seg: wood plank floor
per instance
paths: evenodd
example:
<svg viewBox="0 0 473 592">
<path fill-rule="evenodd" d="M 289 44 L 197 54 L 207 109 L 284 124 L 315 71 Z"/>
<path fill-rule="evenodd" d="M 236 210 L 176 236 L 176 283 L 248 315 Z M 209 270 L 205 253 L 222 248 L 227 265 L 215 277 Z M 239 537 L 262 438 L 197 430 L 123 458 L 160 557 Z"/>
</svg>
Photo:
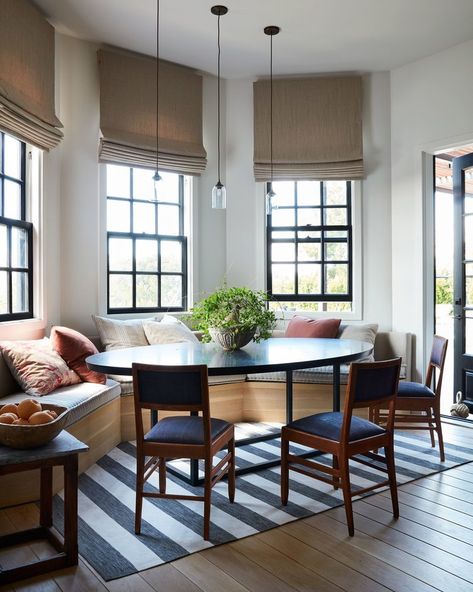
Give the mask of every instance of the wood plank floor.
<svg viewBox="0 0 473 592">
<path fill-rule="evenodd" d="M 114 581 L 104 582 L 82 559 L 78 567 L 54 572 L 49 576 L 26 580 L 13 586 L 0 586 L 0 591 L 37 592 L 87 592 L 91 591 L 134 592 L 273 592 L 306 591 L 329 592 L 374 592 L 390 590 L 402 592 L 424 592 L 438 590 L 445 592 L 473 592 L 473 462 L 400 486 L 400 520 L 392 521 L 389 493 L 383 492 L 355 502 L 355 537 L 347 537 L 344 508 L 338 508 L 244 539 L 194 554 L 180 560 Z M 31 527 L 37 519 L 37 509 L 34 504 L 0 510 L 0 533 Z M 32 557 L 46 557 L 50 551 L 45 543 L 38 543 L 0 552 L 0 564 L 5 567 Z M 445 424 L 445 439 L 473 447 L 473 429 L 465 424 L 461 426 Z"/>
</svg>

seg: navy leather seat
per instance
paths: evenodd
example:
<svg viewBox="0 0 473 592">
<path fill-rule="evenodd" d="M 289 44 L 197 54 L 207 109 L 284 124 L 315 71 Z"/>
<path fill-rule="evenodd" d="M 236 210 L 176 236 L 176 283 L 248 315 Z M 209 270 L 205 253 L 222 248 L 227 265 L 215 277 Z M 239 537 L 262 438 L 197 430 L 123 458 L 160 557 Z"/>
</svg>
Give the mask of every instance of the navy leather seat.
<svg viewBox="0 0 473 592">
<path fill-rule="evenodd" d="M 336 441 L 340 440 L 342 424 L 343 424 L 344 414 L 340 412 L 326 412 L 302 418 L 298 420 L 291 422 L 288 427 L 307 433 Z M 385 429 L 369 421 L 356 416 L 352 416 L 350 427 L 349 438 L 350 442 L 379 435 L 386 433 Z"/>
<path fill-rule="evenodd" d="M 203 421 L 202 417 L 192 416 L 177 416 L 175 417 L 168 417 L 161 420 L 144 436 L 145 442 L 167 443 L 178 444 L 187 444 L 204 445 L 204 436 Z M 222 433 L 232 425 L 222 419 L 211 418 L 211 439 L 214 440 Z"/>
<path fill-rule="evenodd" d="M 398 389 L 398 397 L 430 397 L 434 398 L 435 394 L 430 388 L 425 385 L 421 383 L 413 382 L 400 382 Z"/>
</svg>

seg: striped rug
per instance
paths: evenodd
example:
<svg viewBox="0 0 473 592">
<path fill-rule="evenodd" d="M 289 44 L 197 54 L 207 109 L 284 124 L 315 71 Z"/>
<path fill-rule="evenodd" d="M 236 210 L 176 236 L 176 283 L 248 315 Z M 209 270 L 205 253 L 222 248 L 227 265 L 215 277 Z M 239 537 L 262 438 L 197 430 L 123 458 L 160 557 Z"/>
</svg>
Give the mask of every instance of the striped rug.
<svg viewBox="0 0 473 592">
<path fill-rule="evenodd" d="M 115 448 L 79 477 L 79 550 L 81 555 L 106 581 L 132 574 L 207 548 L 261 532 L 285 523 L 323 511 L 342 504 L 342 494 L 328 485 L 291 472 L 289 504 L 284 508 L 280 503 L 279 491 L 280 478 L 279 467 L 237 477 L 235 504 L 228 503 L 226 482 L 221 482 L 213 489 L 211 517 L 211 541 L 202 540 L 202 502 L 148 499 L 143 502 L 143 522 L 141 535 L 134 535 L 135 473 L 135 447 L 133 442 L 125 442 Z M 439 463 L 438 449 L 431 449 L 429 440 L 422 436 L 401 434 L 396 436 L 395 454 L 398 482 L 402 483 L 473 460 L 473 451 L 467 445 L 446 443 L 446 463 Z M 242 467 L 255 462 L 279 457 L 279 438 L 268 441 L 237 448 L 237 465 Z M 355 462 L 351 464 L 352 487 L 363 487 L 384 479 L 383 475 Z M 168 474 L 168 493 L 195 493 L 199 489 L 186 484 L 178 478 Z M 63 524 L 61 492 L 54 499 L 55 524 Z M 241 423 L 238 430 L 247 435 L 255 428 Z M 155 474 L 150 481 L 150 490 L 157 488 L 157 478 Z M 331 463 L 331 458 L 320 457 L 322 462 Z M 262 429 L 273 430 L 273 426 L 264 425 Z M 294 446 L 295 453 L 302 450 Z"/>
</svg>

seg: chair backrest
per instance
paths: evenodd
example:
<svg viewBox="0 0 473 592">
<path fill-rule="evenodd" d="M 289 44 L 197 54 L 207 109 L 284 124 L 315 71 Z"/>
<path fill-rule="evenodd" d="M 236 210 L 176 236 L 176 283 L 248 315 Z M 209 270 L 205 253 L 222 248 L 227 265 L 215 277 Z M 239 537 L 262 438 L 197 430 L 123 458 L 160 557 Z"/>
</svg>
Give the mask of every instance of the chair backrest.
<svg viewBox="0 0 473 592">
<path fill-rule="evenodd" d="M 132 368 L 136 426 L 138 439 L 143 436 L 142 409 L 173 411 L 180 411 L 201 412 L 205 423 L 210 425 L 208 378 L 207 365 L 181 366 L 165 366 L 133 363 Z"/>
<path fill-rule="evenodd" d="M 431 388 L 435 377 L 435 370 L 439 371 L 438 372 L 436 383 L 432 389 L 435 393 L 436 397 L 440 397 L 443 374 L 446 357 L 448 342 L 446 338 L 436 335 L 434 335 L 430 359 L 428 365 L 426 374 L 425 385 Z"/>
<path fill-rule="evenodd" d="M 164 366 L 133 363 L 132 368 L 135 400 L 141 407 L 159 410 L 190 411 L 204 411 L 208 406 L 208 379 L 207 366 L 203 365 L 187 366 Z"/>
<path fill-rule="evenodd" d="M 370 363 L 362 362 L 351 364 L 346 394 L 344 412 L 344 419 L 341 436 L 342 441 L 348 442 L 352 414 L 354 409 L 381 405 L 388 408 L 387 429 L 392 431 L 394 424 L 395 400 L 397 393 L 402 358 L 395 359 Z"/>
</svg>

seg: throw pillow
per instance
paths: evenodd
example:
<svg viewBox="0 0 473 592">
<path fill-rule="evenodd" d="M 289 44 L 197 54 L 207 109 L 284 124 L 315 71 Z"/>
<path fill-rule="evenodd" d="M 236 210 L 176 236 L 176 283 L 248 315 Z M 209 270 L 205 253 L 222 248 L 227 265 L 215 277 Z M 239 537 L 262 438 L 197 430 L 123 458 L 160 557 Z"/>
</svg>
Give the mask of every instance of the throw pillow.
<svg viewBox="0 0 473 592">
<path fill-rule="evenodd" d="M 5 341 L 0 343 L 4 358 L 13 376 L 25 393 L 31 396 L 39 396 L 46 395 L 60 387 L 67 386 L 81 382 L 80 378 L 66 363 L 52 347 L 48 339 L 28 341 Z"/>
<path fill-rule="evenodd" d="M 85 336 L 77 331 L 66 327 L 54 326 L 51 331 L 50 337 L 52 346 L 66 362 L 69 367 L 76 372 L 83 382 L 106 384 L 106 375 L 89 369 L 85 361 L 88 356 L 98 353 L 98 351 L 94 344 Z"/>
<path fill-rule="evenodd" d="M 285 333 L 285 337 L 328 338 L 336 338 L 341 321 L 341 319 L 316 319 L 295 315 L 290 321 Z"/>
<path fill-rule="evenodd" d="M 378 324 L 362 324 L 358 325 L 346 325 L 342 330 L 340 337 L 342 339 L 347 339 L 361 341 L 370 343 L 374 346 L 375 341 L 378 328 Z M 372 352 L 364 361 L 370 362 L 374 361 L 374 356 Z"/>
<path fill-rule="evenodd" d="M 191 330 L 182 323 L 167 323 L 152 321 L 143 321 L 143 328 L 149 343 L 152 344 L 161 344 L 183 342 L 199 343 L 198 338 L 193 334 Z"/>
<path fill-rule="evenodd" d="M 106 351 L 130 347 L 143 346 L 149 345 L 143 329 L 143 319 L 123 320 L 116 320 L 93 315 L 94 320 L 97 328 L 102 345 Z"/>
</svg>

